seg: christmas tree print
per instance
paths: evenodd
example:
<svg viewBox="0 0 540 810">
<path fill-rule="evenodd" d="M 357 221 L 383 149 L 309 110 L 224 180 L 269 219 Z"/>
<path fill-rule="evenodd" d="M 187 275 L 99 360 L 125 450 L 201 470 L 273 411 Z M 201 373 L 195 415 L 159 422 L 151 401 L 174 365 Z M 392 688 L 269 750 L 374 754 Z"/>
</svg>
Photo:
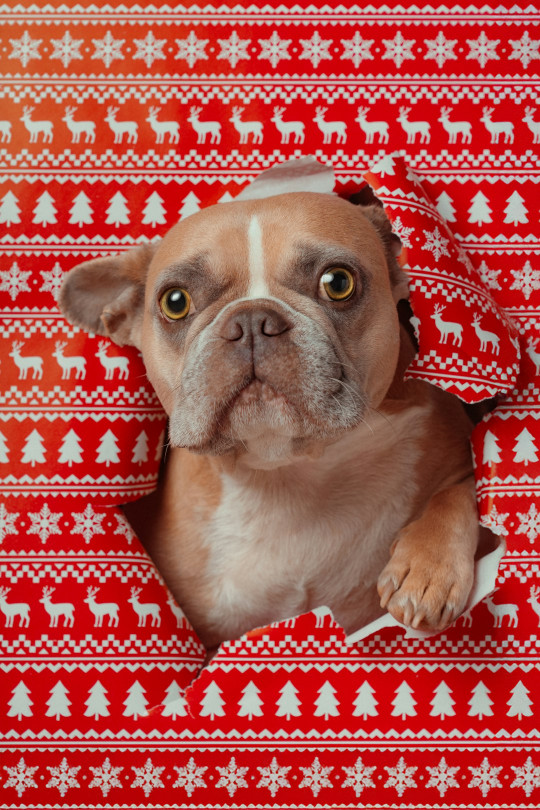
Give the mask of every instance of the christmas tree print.
<svg viewBox="0 0 540 810">
<path fill-rule="evenodd" d="M 487 430 L 484 436 L 483 453 L 483 463 L 494 464 L 501 462 L 500 449 L 498 445 L 496 436 L 491 431 Z"/>
<path fill-rule="evenodd" d="M 1 431 L 0 434 L 0 463 L 8 463 L 9 461 L 8 455 L 9 451 L 7 444 L 7 439 Z"/>
<path fill-rule="evenodd" d="M 285 685 L 280 690 L 280 696 L 277 702 L 277 707 L 276 716 L 280 716 L 284 717 L 288 720 L 293 716 L 300 716 L 301 714 L 300 708 L 301 702 L 297 697 L 298 689 L 293 685 L 291 681 L 287 681 Z"/>
<path fill-rule="evenodd" d="M 70 429 L 67 434 L 63 437 L 59 452 L 59 463 L 67 463 L 70 468 L 73 463 L 82 463 L 82 448 L 80 443 L 80 439 L 74 431 Z"/>
<path fill-rule="evenodd" d="M 524 204 L 524 200 L 518 192 L 514 191 L 507 200 L 507 204 L 504 210 L 506 216 L 504 220 L 505 224 L 511 224 L 515 226 L 519 224 L 524 224 L 528 222 L 527 210 Z"/>
<path fill-rule="evenodd" d="M 225 712 L 223 707 L 225 702 L 221 697 L 222 689 L 212 680 L 206 688 L 201 704 L 200 716 L 207 716 L 212 720 L 216 717 L 224 716 Z"/>
<path fill-rule="evenodd" d="M 45 463 L 45 448 L 43 442 L 43 437 L 34 429 L 27 437 L 23 448 L 22 463 L 29 463 L 33 467 L 38 463 Z"/>
<path fill-rule="evenodd" d="M 362 718 L 366 720 L 368 716 L 376 716 L 378 713 L 376 709 L 378 702 L 374 697 L 375 691 L 368 682 L 363 682 L 357 691 L 357 694 L 354 703 L 355 708 L 352 715 L 364 717 Z"/>
<path fill-rule="evenodd" d="M 146 432 L 142 431 L 137 437 L 135 446 L 133 452 L 132 459 L 132 463 L 141 464 L 148 461 L 148 438 Z"/>
<path fill-rule="evenodd" d="M 127 206 L 127 199 L 118 191 L 110 200 L 107 212 L 106 224 L 116 226 L 129 224 L 129 210 Z"/>
<path fill-rule="evenodd" d="M 171 718 L 174 719 L 179 716 L 187 716 L 187 704 L 185 698 L 181 692 L 180 686 L 176 681 L 172 681 L 167 689 L 163 704 L 164 704 L 162 714 Z"/>
<path fill-rule="evenodd" d="M 448 195 L 446 191 L 443 191 L 436 200 L 436 207 L 440 215 L 448 222 L 456 222 L 455 212 L 456 213 L 453 203 L 452 198 Z"/>
<path fill-rule="evenodd" d="M 538 449 L 535 444 L 533 435 L 529 432 L 527 428 L 524 428 L 516 438 L 516 443 L 513 448 L 515 452 L 514 458 L 514 462 L 522 463 L 526 466 L 531 462 L 533 463 L 538 461 L 538 457 L 537 453 Z"/>
<path fill-rule="evenodd" d="M 20 209 L 17 197 L 9 190 L 0 201 L 0 224 L 8 226 L 19 223 L 21 222 L 20 215 Z"/>
<path fill-rule="evenodd" d="M 492 220 L 491 215 L 492 211 L 488 204 L 488 199 L 480 190 L 472 199 L 472 203 L 468 211 L 469 215 L 468 221 L 471 223 L 478 224 L 490 223 Z"/>
<path fill-rule="evenodd" d="M 200 201 L 197 197 L 193 192 L 189 192 L 183 201 L 182 205 L 179 212 L 180 217 L 184 218 L 200 210 L 199 203 Z"/>
<path fill-rule="evenodd" d="M 100 717 L 109 716 L 110 714 L 108 707 L 111 704 L 107 697 L 107 691 L 100 681 L 96 681 L 90 690 L 88 698 L 85 702 L 86 708 L 83 716 L 91 717 L 96 720 Z"/>
<path fill-rule="evenodd" d="M 122 715 L 131 717 L 135 720 L 141 716 L 146 716 L 148 713 L 147 708 L 148 702 L 145 696 L 145 691 L 141 684 L 136 680 L 129 689 L 126 700 L 124 702 L 125 709 Z"/>
<path fill-rule="evenodd" d="M 81 228 L 85 225 L 93 223 L 93 213 L 90 204 L 90 198 L 82 191 L 73 199 L 73 204 L 70 210 L 69 224 L 77 225 Z"/>
<path fill-rule="evenodd" d="M 105 463 L 107 467 L 112 463 L 119 463 L 119 449 L 117 440 L 112 431 L 107 430 L 105 434 L 101 437 L 100 444 L 98 448 L 97 463 Z"/>
<path fill-rule="evenodd" d="M 154 457 L 154 461 L 161 461 L 163 454 L 164 445 L 165 441 L 165 431 L 163 430 L 160 434 L 156 447 L 156 451 Z"/>
<path fill-rule="evenodd" d="M 238 716 L 246 716 L 251 720 L 253 716 L 261 716 L 263 715 L 261 698 L 259 697 L 260 691 L 251 680 L 242 691 L 242 696 L 239 702 Z"/>
<path fill-rule="evenodd" d="M 410 716 L 415 716 L 417 713 L 415 709 L 416 702 L 413 697 L 413 690 L 404 680 L 398 688 L 392 703 L 394 707 L 391 714 L 394 716 L 401 717 L 403 720 Z"/>
<path fill-rule="evenodd" d="M 20 681 L 14 688 L 12 691 L 12 696 L 8 702 L 9 708 L 7 715 L 10 717 L 16 717 L 19 721 L 24 717 L 29 717 L 33 715 L 31 708 L 33 702 L 30 697 L 30 691 L 23 681 Z"/>
<path fill-rule="evenodd" d="M 336 692 L 335 688 L 327 681 L 325 681 L 318 691 L 318 696 L 315 702 L 315 716 L 323 716 L 326 721 L 331 716 L 338 716 L 339 712 L 338 708 L 339 702 L 335 696 Z"/>
<path fill-rule="evenodd" d="M 431 704 L 432 708 L 430 712 L 430 716 L 437 716 L 443 719 L 447 716 L 454 716 L 455 714 L 454 708 L 455 702 L 451 696 L 451 690 L 443 680 L 435 690 Z"/>
<path fill-rule="evenodd" d="M 470 708 L 468 712 L 468 716 L 477 716 L 480 720 L 484 717 L 493 715 L 493 712 L 491 708 L 493 702 L 489 696 L 490 692 L 483 682 L 480 681 L 474 689 L 473 689 L 471 698 L 469 701 Z"/>
<path fill-rule="evenodd" d="M 46 191 L 37 199 L 37 204 L 34 210 L 34 216 L 32 221 L 34 224 L 45 225 L 54 224 L 57 222 L 56 213 L 57 213 L 52 196 Z"/>
<path fill-rule="evenodd" d="M 166 224 L 166 210 L 163 204 L 163 199 L 155 192 L 153 192 L 146 202 L 143 212 L 143 224 L 149 224 L 153 227 L 155 227 L 159 224 Z"/>
<path fill-rule="evenodd" d="M 507 715 L 511 717 L 517 716 L 518 720 L 520 720 L 525 716 L 533 716 L 532 706 L 533 702 L 529 696 L 529 691 L 520 680 L 513 688 L 511 691 L 511 696 L 507 703 L 508 707 Z"/>
<path fill-rule="evenodd" d="M 66 717 L 71 715 L 69 708 L 71 702 L 68 697 L 68 690 L 61 681 L 58 681 L 51 691 L 47 704 L 48 708 L 46 712 L 46 716 L 53 717 L 58 720 L 62 717 Z"/>
</svg>

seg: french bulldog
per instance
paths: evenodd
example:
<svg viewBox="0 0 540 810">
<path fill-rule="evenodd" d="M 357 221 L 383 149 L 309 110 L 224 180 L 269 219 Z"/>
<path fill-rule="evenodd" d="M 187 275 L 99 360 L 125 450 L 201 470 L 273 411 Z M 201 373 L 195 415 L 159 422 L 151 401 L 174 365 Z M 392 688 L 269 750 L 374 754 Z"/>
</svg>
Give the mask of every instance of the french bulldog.
<svg viewBox="0 0 540 810">
<path fill-rule="evenodd" d="M 409 331 L 398 315 L 399 302 L 408 297 L 407 280 L 396 259 L 401 247 L 381 206 L 357 206 L 334 195 L 297 191 L 263 199 L 236 201 L 211 206 L 180 221 L 158 242 L 146 243 L 122 254 L 83 263 L 67 273 L 59 297 L 59 306 L 71 324 L 141 351 L 148 376 L 169 418 L 169 441 L 163 473 L 157 492 L 126 509 L 129 519 L 208 650 L 249 630 L 326 604 L 348 633 L 387 610 L 400 622 L 418 629 L 443 630 L 463 611 L 473 584 L 475 556 L 480 538 L 469 438 L 472 425 L 458 399 L 427 383 L 403 377 L 416 352 Z"/>
</svg>

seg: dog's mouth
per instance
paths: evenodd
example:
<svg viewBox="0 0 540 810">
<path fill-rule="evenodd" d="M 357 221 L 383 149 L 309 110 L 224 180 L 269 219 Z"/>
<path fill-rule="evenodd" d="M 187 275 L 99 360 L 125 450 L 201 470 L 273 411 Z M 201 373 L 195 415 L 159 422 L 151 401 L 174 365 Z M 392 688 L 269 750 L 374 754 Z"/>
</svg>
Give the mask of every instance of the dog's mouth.
<svg viewBox="0 0 540 810">
<path fill-rule="evenodd" d="M 240 437 L 244 431 L 250 432 L 255 427 L 267 427 L 290 424 L 301 416 L 301 409 L 286 395 L 268 382 L 255 377 L 244 385 L 240 390 L 235 392 L 229 401 L 224 404 L 220 420 L 220 425 Z"/>
<path fill-rule="evenodd" d="M 284 394 L 278 391 L 268 383 L 254 378 L 235 396 L 230 404 L 229 408 L 250 406 L 257 403 L 271 404 L 277 407 L 290 405 L 289 401 Z"/>
</svg>

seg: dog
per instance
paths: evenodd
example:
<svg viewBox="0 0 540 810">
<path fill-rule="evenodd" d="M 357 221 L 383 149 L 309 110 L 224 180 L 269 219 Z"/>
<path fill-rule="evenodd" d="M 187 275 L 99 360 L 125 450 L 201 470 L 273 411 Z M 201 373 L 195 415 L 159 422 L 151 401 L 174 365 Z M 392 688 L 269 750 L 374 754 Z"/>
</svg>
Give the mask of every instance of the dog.
<svg viewBox="0 0 540 810">
<path fill-rule="evenodd" d="M 80 264 L 67 274 L 59 295 L 59 306 L 70 323 L 141 350 L 147 374 L 169 418 L 169 447 L 158 491 L 125 509 L 131 523 L 208 650 L 249 630 L 326 604 L 349 633 L 388 610 L 401 624 L 436 631 L 446 628 L 465 608 L 473 584 L 475 556 L 480 536 L 469 440 L 472 424 L 458 399 L 425 382 L 403 378 L 416 348 L 398 313 L 398 304 L 408 297 L 407 280 L 396 259 L 402 247 L 380 205 L 358 206 L 336 196 L 312 192 L 293 192 L 264 199 L 235 201 L 211 206 L 179 222 L 158 242 L 146 243 L 124 253 Z"/>
</svg>

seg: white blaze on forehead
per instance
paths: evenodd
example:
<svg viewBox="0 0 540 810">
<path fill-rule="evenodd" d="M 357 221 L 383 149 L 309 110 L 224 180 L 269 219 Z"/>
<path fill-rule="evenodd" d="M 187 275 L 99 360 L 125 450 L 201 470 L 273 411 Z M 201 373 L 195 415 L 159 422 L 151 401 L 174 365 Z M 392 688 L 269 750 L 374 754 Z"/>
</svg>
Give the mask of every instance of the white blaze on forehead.
<svg viewBox="0 0 540 810">
<path fill-rule="evenodd" d="M 257 216 L 252 216 L 248 228 L 248 252 L 249 274 L 249 286 L 246 298 L 266 298 L 271 297 L 270 291 L 266 282 L 265 271 L 264 253 L 262 235 L 262 230 Z"/>
</svg>

